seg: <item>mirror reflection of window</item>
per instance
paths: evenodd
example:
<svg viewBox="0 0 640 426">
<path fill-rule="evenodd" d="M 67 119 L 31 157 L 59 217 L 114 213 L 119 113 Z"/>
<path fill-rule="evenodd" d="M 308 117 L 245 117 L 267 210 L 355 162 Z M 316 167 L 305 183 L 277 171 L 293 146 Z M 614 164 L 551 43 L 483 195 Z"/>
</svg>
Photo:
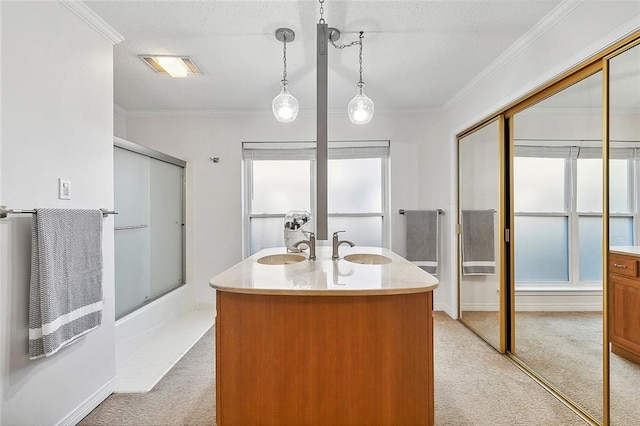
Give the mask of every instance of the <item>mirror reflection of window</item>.
<svg viewBox="0 0 640 426">
<path fill-rule="evenodd" d="M 602 158 L 577 158 L 576 187 L 576 210 L 578 217 L 578 244 L 579 254 L 578 261 L 579 265 L 578 282 L 592 282 L 601 285 L 602 279 Z M 601 157 L 601 153 L 597 152 L 598 157 Z"/>
<path fill-rule="evenodd" d="M 513 116 L 514 152 L 513 171 L 515 302 L 515 340 L 512 353 L 524 364 L 596 419 L 602 420 L 602 234 L 602 72 L 597 72 Z"/>
<path fill-rule="evenodd" d="M 516 156 L 514 160 L 514 185 L 517 191 L 514 197 L 514 208 L 517 213 L 515 220 L 516 240 L 516 282 L 567 282 L 569 278 L 568 214 L 565 201 L 566 187 L 566 162 L 564 158 L 518 157 L 520 149 L 516 148 Z M 540 151 L 536 155 L 544 155 Z M 544 269 L 538 266 L 545 265 Z"/>
<path fill-rule="evenodd" d="M 523 157 L 518 156 L 518 148 L 514 160 L 514 183 L 518 190 L 514 198 L 514 208 L 516 212 L 565 212 L 565 161 L 561 158 Z"/>
</svg>

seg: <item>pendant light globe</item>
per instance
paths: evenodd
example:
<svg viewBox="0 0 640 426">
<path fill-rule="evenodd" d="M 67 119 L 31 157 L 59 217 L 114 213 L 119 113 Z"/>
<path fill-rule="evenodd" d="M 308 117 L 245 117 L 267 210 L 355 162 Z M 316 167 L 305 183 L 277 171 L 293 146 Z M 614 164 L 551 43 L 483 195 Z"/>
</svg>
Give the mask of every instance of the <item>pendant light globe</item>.
<svg viewBox="0 0 640 426">
<path fill-rule="evenodd" d="M 348 114 L 352 123 L 357 124 L 366 124 L 370 122 L 374 113 L 374 103 L 364 92 L 364 83 L 360 82 L 357 85 L 357 91 L 356 95 L 348 104 Z"/>
<path fill-rule="evenodd" d="M 272 110 L 276 119 L 281 122 L 293 122 L 297 116 L 299 108 L 298 101 L 288 90 L 288 82 L 284 79 L 281 83 L 281 92 L 272 100 Z"/>
</svg>

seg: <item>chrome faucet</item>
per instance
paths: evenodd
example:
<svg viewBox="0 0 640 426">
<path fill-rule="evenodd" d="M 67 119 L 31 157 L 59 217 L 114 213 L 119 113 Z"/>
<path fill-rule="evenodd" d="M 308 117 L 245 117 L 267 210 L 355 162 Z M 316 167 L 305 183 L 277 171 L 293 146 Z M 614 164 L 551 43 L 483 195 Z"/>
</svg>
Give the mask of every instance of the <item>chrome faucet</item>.
<svg viewBox="0 0 640 426">
<path fill-rule="evenodd" d="M 339 246 L 343 244 L 347 244 L 352 247 L 354 246 L 354 243 L 350 241 L 346 240 L 340 241 L 338 239 L 338 233 L 342 232 L 346 232 L 344 231 L 337 231 L 333 233 L 332 250 L 332 260 L 335 260 L 339 259 Z"/>
<path fill-rule="evenodd" d="M 316 259 L 316 240 L 315 233 L 311 232 L 303 231 L 305 234 L 309 234 L 309 239 L 307 240 L 302 240 L 295 243 L 294 242 L 294 247 L 297 248 L 300 244 L 304 244 L 308 246 L 310 251 L 309 252 L 308 260 L 313 261 L 317 260 Z"/>
</svg>

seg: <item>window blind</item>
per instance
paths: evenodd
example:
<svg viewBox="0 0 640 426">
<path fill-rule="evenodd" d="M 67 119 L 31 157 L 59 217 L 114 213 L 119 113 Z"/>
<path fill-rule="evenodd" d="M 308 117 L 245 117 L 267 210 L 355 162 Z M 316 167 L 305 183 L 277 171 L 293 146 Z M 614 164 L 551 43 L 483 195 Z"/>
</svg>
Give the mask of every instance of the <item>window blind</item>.
<svg viewBox="0 0 640 426">
<path fill-rule="evenodd" d="M 553 158 L 573 158 L 590 159 L 602 158 L 602 148 L 594 147 L 560 146 L 536 146 L 516 145 L 514 153 L 515 157 Z M 640 158 L 640 148 L 610 148 L 609 153 L 609 157 L 613 159 L 635 159 Z"/>
<path fill-rule="evenodd" d="M 245 142 L 243 145 L 243 159 L 248 160 L 315 160 L 315 142 Z M 328 159 L 377 158 L 389 158 L 390 145 L 389 141 L 354 141 L 352 142 L 329 142 L 328 149 Z"/>
</svg>

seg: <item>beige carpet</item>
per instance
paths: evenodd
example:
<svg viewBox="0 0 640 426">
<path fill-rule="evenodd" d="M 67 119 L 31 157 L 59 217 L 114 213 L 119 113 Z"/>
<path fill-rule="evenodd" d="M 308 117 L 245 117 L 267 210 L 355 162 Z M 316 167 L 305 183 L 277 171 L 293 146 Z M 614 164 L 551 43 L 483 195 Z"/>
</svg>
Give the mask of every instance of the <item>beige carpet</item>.
<svg viewBox="0 0 640 426">
<path fill-rule="evenodd" d="M 516 354 L 518 358 L 577 403 L 598 418 L 602 418 L 602 312 L 517 312 L 516 317 Z M 610 366 L 611 410 L 611 424 L 622 426 L 637 426 L 640 422 L 640 366 L 611 353 Z M 482 335 L 488 335 L 491 340 L 497 333 L 498 316 L 497 312 L 463 312 L 464 318 L 471 328 Z"/>
<path fill-rule="evenodd" d="M 594 415 L 597 419 L 602 420 L 603 369 L 602 364 L 602 312 L 517 312 L 516 317 L 516 346 L 515 355 L 578 404 Z"/>
<path fill-rule="evenodd" d="M 445 313 L 435 313 L 435 417 L 437 425 L 585 425 L 583 421 L 570 410 L 460 323 L 451 319 Z M 212 328 L 201 339 L 152 391 L 146 394 L 113 394 L 82 421 L 80 425 L 213 425 L 215 421 L 214 354 L 214 337 Z"/>
<path fill-rule="evenodd" d="M 435 356 L 435 387 L 436 425 L 585 425 L 580 418 L 510 362 L 459 322 L 450 319 L 446 314 L 438 312 L 435 316 L 435 334 L 434 338 Z"/>
</svg>

